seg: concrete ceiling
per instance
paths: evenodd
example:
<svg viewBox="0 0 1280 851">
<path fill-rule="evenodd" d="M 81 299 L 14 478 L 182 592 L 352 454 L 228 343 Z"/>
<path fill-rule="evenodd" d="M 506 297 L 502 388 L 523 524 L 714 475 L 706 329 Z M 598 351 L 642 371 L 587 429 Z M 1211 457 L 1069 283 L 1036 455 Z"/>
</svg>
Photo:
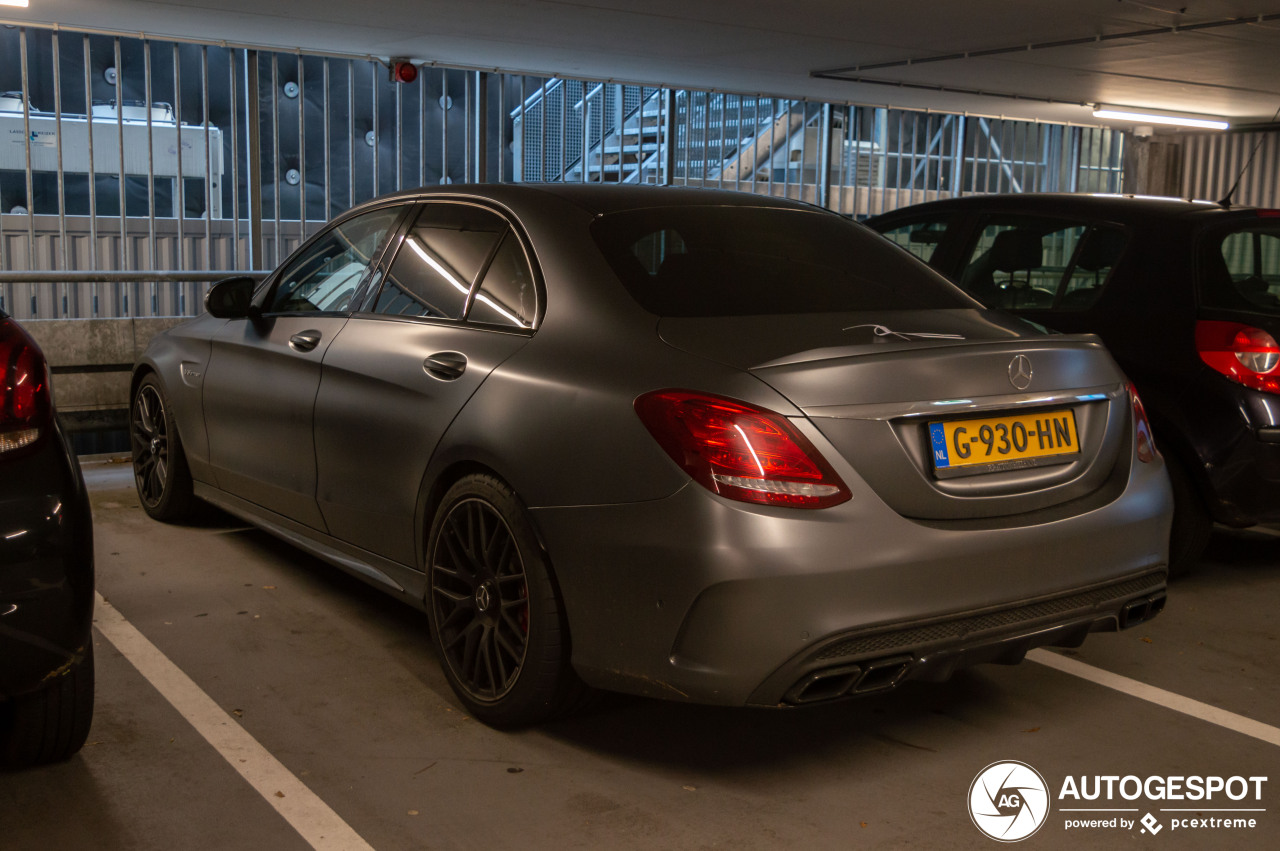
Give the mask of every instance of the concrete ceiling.
<svg viewBox="0 0 1280 851">
<path fill-rule="evenodd" d="M 860 103 L 1089 123 L 1093 104 L 1197 113 L 1246 124 L 1272 121 L 1280 106 L 1280 2 L 1255 0 L 718 0 L 310 0 L 30 0 L 29 9 L 0 6 L 0 21 L 44 23 L 164 38 L 181 37 L 281 49 L 408 58 L 441 64 Z"/>
</svg>

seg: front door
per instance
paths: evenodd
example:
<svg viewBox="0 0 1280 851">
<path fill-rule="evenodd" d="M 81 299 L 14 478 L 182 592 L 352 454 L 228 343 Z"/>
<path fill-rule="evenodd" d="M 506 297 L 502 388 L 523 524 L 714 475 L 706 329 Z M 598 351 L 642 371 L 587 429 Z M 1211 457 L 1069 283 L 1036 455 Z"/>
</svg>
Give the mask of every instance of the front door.
<svg viewBox="0 0 1280 851">
<path fill-rule="evenodd" d="M 352 299 L 360 292 L 403 208 L 398 206 L 372 210 L 331 227 L 290 258 L 267 286 L 260 317 L 229 321 L 214 337 L 204 385 L 204 405 L 210 457 L 218 488 L 290 519 L 323 531 L 325 527 L 315 499 L 316 469 L 312 419 L 323 359 L 333 339 L 346 323 Z"/>
</svg>

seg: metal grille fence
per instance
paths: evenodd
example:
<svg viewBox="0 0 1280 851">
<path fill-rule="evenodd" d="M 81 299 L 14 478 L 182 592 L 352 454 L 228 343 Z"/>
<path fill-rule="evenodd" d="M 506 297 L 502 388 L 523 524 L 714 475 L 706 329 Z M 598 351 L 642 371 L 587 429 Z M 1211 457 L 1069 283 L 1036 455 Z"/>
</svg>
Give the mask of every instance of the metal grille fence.
<svg viewBox="0 0 1280 851">
<path fill-rule="evenodd" d="M 421 64 L 413 83 L 393 83 L 385 63 L 372 57 L 270 52 L 243 47 L 18 26 L 0 32 L 0 272 L 59 271 L 60 282 L 0 276 L 0 307 L 21 318 L 140 316 L 198 312 L 200 283 L 172 298 L 151 295 L 158 272 L 271 268 L 333 216 L 366 199 L 402 188 L 453 182 L 544 181 L 619 182 L 710 186 L 803 199 L 858 218 L 924 200 L 968 193 L 1033 191 L 1119 191 L 1122 135 L 1106 129 L 738 94 L 523 75 Z M 95 282 L 85 273 L 139 271 L 134 290 L 121 281 Z"/>
</svg>

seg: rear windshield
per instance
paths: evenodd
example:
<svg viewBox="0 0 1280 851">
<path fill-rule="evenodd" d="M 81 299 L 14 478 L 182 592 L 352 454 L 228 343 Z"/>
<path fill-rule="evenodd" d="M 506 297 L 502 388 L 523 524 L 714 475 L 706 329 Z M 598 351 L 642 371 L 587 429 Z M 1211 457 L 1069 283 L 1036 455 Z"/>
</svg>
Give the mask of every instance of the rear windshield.
<svg viewBox="0 0 1280 851">
<path fill-rule="evenodd" d="M 725 206 L 684 207 L 637 210 L 604 215 L 592 227 L 596 242 L 629 292 L 647 310 L 663 317 L 696 317 L 923 309 L 970 308 L 977 306 L 954 286 L 871 231 L 831 214 L 796 210 Z"/>
<path fill-rule="evenodd" d="M 1201 284 L 1201 302 L 1204 307 L 1267 313 L 1280 315 L 1280 221 L 1272 219 L 1239 226 L 1225 232 L 1219 232 L 1209 237 L 1207 249 L 1204 253 L 1205 271 Z"/>
</svg>

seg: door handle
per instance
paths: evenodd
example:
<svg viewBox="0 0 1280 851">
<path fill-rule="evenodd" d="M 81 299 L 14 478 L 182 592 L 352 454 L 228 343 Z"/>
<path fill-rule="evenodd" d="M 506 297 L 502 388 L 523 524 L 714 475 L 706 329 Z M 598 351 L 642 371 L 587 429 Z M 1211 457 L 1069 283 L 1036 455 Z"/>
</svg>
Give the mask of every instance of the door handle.
<svg viewBox="0 0 1280 851">
<path fill-rule="evenodd" d="M 454 380 L 462 376 L 467 366 L 467 358 L 461 353 L 449 351 L 433 353 L 424 360 L 423 367 L 427 374 L 439 380 L 446 381 Z"/>
<path fill-rule="evenodd" d="M 307 352 L 312 350 L 317 346 L 321 339 L 321 332 L 313 329 L 300 332 L 291 336 L 289 340 L 290 347 L 299 352 Z"/>
</svg>

